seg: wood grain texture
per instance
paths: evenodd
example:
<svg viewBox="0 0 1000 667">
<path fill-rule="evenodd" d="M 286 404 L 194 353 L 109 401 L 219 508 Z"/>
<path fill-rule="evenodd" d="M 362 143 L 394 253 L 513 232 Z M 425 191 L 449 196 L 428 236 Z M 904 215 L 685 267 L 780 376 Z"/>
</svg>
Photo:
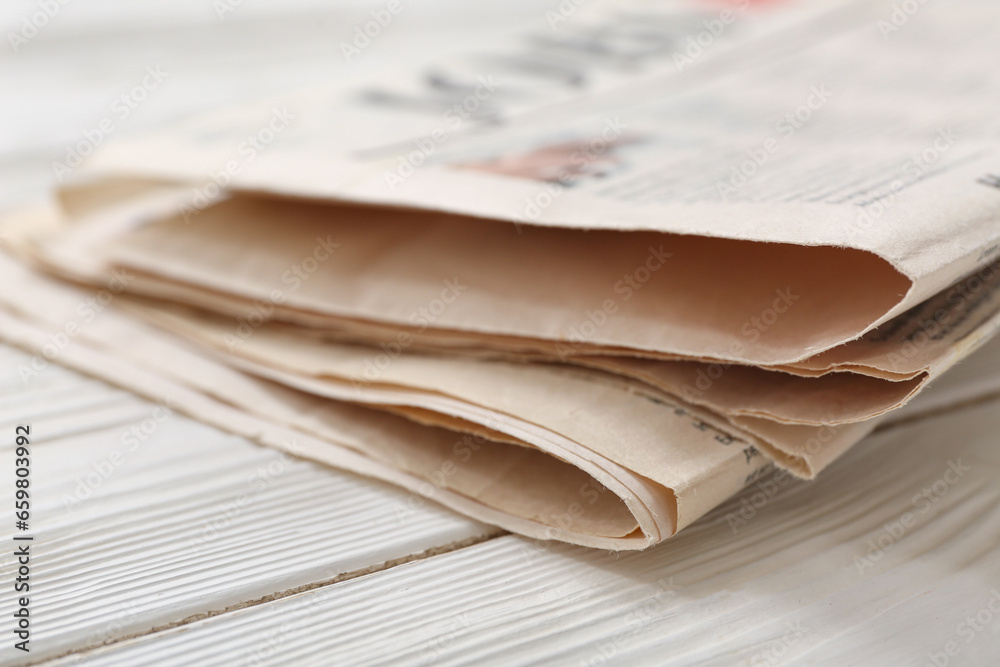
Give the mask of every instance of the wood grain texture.
<svg viewBox="0 0 1000 667">
<path fill-rule="evenodd" d="M 663 545 L 646 552 L 623 555 L 505 537 L 479 545 L 95 651 L 89 657 L 92 665 L 171 664 L 204 665 L 260 664 L 371 665 L 429 664 L 648 665 L 818 664 L 923 665 L 950 646 L 958 651 L 951 664 L 986 665 L 1000 655 L 1000 472 L 1000 403 L 994 402 L 891 430 L 863 443 L 812 484 L 778 481 L 775 497 L 763 500 L 768 483 L 753 488 Z M 744 502 L 762 505 L 751 514 Z M 749 517 L 740 525 L 740 509 Z"/>
<path fill-rule="evenodd" d="M 394 488 L 275 452 L 177 415 L 127 393 L 52 365 L 29 384 L 11 384 L 10 370 L 27 361 L 28 354 L 1 347 L 0 433 L 13 434 L 14 424 L 32 424 L 32 565 L 32 615 L 38 619 L 32 637 L 31 661 L 98 644 L 174 623 L 193 615 L 213 613 L 399 559 L 492 535 L 496 531 L 429 503 L 411 512 L 406 494 Z M 12 480 L 12 437 L 3 437 L 4 480 Z M 0 580 L 11 582 L 17 564 L 4 548 Z M 13 483 L 0 484 L 0 506 L 13 507 Z M 16 664 L 13 648 L 3 645 L 1 663 Z M 4 608 L 13 606 L 13 592 L 5 586 L 2 593 Z M 10 525 L 4 521 L 0 543 L 11 544 Z M 405 505 L 407 521 L 399 521 L 396 510 Z"/>
<path fill-rule="evenodd" d="M 727 517 L 745 509 L 739 498 L 650 553 L 624 556 L 506 537 L 330 585 L 328 580 L 488 534 L 485 528 L 428 505 L 401 526 L 392 513 L 404 494 L 374 482 L 294 460 L 175 416 L 164 422 L 104 479 L 99 471 L 128 429 L 152 417 L 153 404 L 53 365 L 26 387 L 15 372 L 23 354 L 0 346 L 0 506 L 9 507 L 9 434 L 16 423 L 31 422 L 36 430 L 38 580 L 33 661 L 78 650 L 49 664 L 135 665 L 440 664 L 710 664 L 925 665 L 953 640 L 960 651 L 949 664 L 996 664 L 1000 649 L 1000 617 L 969 636 L 965 618 L 988 608 L 991 589 L 1000 585 L 997 457 L 1000 403 L 891 429 L 862 444 L 812 485 L 787 484 L 743 525 Z M 146 66 L 160 63 L 172 76 L 115 128 L 115 137 L 143 131 L 194 112 L 323 80 L 363 80 L 404 47 L 430 56 L 449 47 L 458 31 L 470 48 L 503 22 L 545 29 L 544 7 L 524 0 L 498 4 L 489 20 L 473 20 L 483 5 L 453 2 L 417 3 L 349 68 L 337 47 L 384 1 L 244 3 L 223 19 L 203 0 L 159 0 L 137 4 L 95 0 L 67 5 L 22 52 L 0 56 L 0 127 L 0 212 L 46 197 L 56 182 L 51 164 L 107 114 L 113 101 L 137 82 Z M 907 512 L 918 511 L 912 497 L 938 482 L 955 456 L 975 467 L 862 571 L 856 561 Z M 1000 366 L 978 365 L 976 383 L 948 375 L 938 382 L 955 391 L 923 394 L 912 407 L 942 409 L 997 386 Z M 4 36 L 39 7 L 33 0 L 21 0 L 0 10 Z M 150 629 L 228 608 L 225 613 L 150 634 Z M 0 575 L 6 583 L 14 564 L 6 548 L 0 556 Z M 265 597 L 311 586 L 319 588 L 270 602 Z M 17 664 L 7 644 L 0 645 L 0 664 Z M 9 588 L 2 589 L 0 610 L 10 609 Z"/>
</svg>

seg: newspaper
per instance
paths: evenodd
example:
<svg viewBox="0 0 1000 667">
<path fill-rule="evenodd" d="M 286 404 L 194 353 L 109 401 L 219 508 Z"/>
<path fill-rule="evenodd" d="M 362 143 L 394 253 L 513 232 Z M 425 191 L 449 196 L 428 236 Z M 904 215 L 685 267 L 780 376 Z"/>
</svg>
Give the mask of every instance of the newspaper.
<svg viewBox="0 0 1000 667">
<path fill-rule="evenodd" d="M 0 296 L 0 337 L 37 351 L 65 337 L 61 360 L 147 395 L 168 391 L 192 415 L 279 447 L 291 433 L 310 443 L 300 454 L 392 481 L 514 532 L 608 548 L 643 548 L 670 536 L 770 470 L 811 478 L 940 374 L 987 342 L 1000 325 L 1000 145 L 990 103 L 1000 98 L 1000 80 L 976 66 L 1000 55 L 990 29 L 997 12 L 990 3 L 965 0 L 900 15 L 890 2 L 847 2 L 755 14 L 744 3 L 707 17 L 690 9 L 600 6 L 581 19 L 592 38 L 501 59 L 457 59 L 449 76 L 430 76 L 432 97 L 415 76 L 390 78 L 365 91 L 320 90 L 212 115 L 96 154 L 60 192 L 62 210 L 9 221 L 4 230 L 19 257 L 56 276 L 113 294 L 114 305 L 69 335 L 83 292 L 4 259 L 0 269 L 25 289 Z M 482 62 L 499 62 L 507 75 L 519 59 L 535 77 L 570 77 L 577 85 L 528 85 L 483 71 Z M 554 66 L 555 50 L 577 49 Z"/>
<path fill-rule="evenodd" d="M 747 485 L 758 484 L 764 494 L 795 474 L 810 475 L 795 458 L 821 468 L 874 427 L 877 420 L 841 427 L 784 426 L 763 421 L 732 422 L 610 375 L 571 368 L 521 367 L 507 362 L 403 358 L 380 383 L 358 382 L 366 357 L 377 349 L 346 345 L 309 348 L 277 323 L 267 323 L 247 343 L 237 363 L 217 348 L 189 347 L 166 332 L 184 332 L 203 341 L 225 334 L 206 323 L 220 316 L 152 304 L 117 293 L 112 305 L 93 313 L 102 293 L 53 280 L 0 256 L 0 277 L 21 289 L 4 292 L 0 300 L 0 339 L 37 352 L 34 360 L 17 371 L 29 383 L 50 359 L 118 384 L 212 424 L 288 452 L 398 484 L 415 494 L 397 509 L 400 522 L 427 498 L 486 522 L 539 539 L 554 539 L 614 550 L 646 548 L 674 534 Z M 995 381 L 976 387 L 975 395 L 993 394 L 1000 389 Z M 1000 346 L 995 341 L 979 354 L 1000 359 Z M 125 313 L 143 313 L 159 326 L 151 327 Z"/>
<path fill-rule="evenodd" d="M 620 351 L 634 354 L 694 357 L 813 373 L 828 369 L 812 357 L 852 341 L 992 262 L 1000 245 L 997 210 L 995 125 L 987 102 L 1000 93 L 989 77 L 955 90 L 951 72 L 934 66 L 942 52 L 975 66 L 992 48 L 984 3 L 967 2 L 923 9 L 887 39 L 878 19 L 891 5 L 853 5 L 855 23 L 796 51 L 793 68 L 785 57 L 730 73 L 669 72 L 534 111 L 449 139 L 403 180 L 392 165 L 409 156 L 360 159 L 358 150 L 326 158 L 337 123 L 321 123 L 311 114 L 330 114 L 327 107 L 299 106 L 301 121 L 226 183 L 231 187 L 326 200 L 309 202 L 199 196 L 199 187 L 186 187 L 163 220 L 116 239 L 105 260 L 183 281 L 218 255 L 217 244 L 232 244 L 236 235 L 265 235 L 277 216 L 310 233 L 322 231 L 344 246 L 343 256 L 374 255 L 387 261 L 363 266 L 340 260 L 321 267 L 339 282 L 395 291 L 390 304 L 361 289 L 318 296 L 309 282 L 289 298 L 288 308 L 399 327 L 440 292 L 441 282 L 463 275 L 477 284 L 427 328 L 451 340 L 495 349 L 511 337 L 515 346 L 568 340 L 562 354 Z M 163 173 L 196 182 L 210 172 L 220 146 L 203 138 L 232 135 L 235 115 L 221 115 L 180 131 L 120 145 L 93 160 L 89 178 Z M 919 373 L 927 366 L 899 365 L 861 345 L 862 364 L 841 353 L 835 366 L 878 375 Z M 210 289 L 257 298 L 261 293 L 230 268 L 196 275 Z M 769 45 L 788 41 L 801 47 L 802 35 L 826 23 L 814 19 L 771 37 Z M 457 215 L 329 205 L 331 200 L 433 210 Z M 202 255 L 188 258 L 182 231 L 197 238 Z M 163 254 L 169 236 L 186 262 Z M 666 184 L 656 174 L 685 175 Z M 267 271 L 246 260 L 247 271 Z M 906 64 L 872 68 L 869 62 Z M 281 275 L 290 264 L 269 267 Z"/>
</svg>

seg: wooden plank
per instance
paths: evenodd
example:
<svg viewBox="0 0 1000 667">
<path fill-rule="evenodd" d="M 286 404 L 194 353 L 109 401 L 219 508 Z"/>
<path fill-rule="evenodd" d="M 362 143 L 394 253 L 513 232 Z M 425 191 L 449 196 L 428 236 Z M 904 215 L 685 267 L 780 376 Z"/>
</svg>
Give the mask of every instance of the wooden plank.
<svg viewBox="0 0 1000 667">
<path fill-rule="evenodd" d="M 198 665 L 373 664 L 775 665 L 790 662 L 814 664 L 924 664 L 950 650 L 959 652 L 950 664 L 990 664 L 1000 652 L 1000 404 L 992 402 L 886 431 L 858 446 L 813 484 L 776 480 L 751 489 L 667 543 L 646 552 L 622 555 L 561 545 L 537 544 L 511 536 L 101 649 L 86 656 L 91 665 L 172 664 Z"/>
<path fill-rule="evenodd" d="M 493 535 L 496 531 L 429 503 L 400 521 L 396 510 L 407 506 L 408 496 L 395 488 L 275 452 L 193 421 L 97 381 L 87 379 L 53 364 L 29 385 L 5 389 L 0 407 L 0 428 L 4 434 L 0 505 L 13 508 L 13 425 L 31 423 L 33 484 L 31 614 L 35 620 L 30 656 L 22 656 L 7 643 L 0 648 L 0 663 L 12 664 L 54 656 L 276 595 L 379 567 L 385 563 Z M 11 549 L 4 548 L 0 578 L 12 582 L 16 568 Z M 6 369 L 29 358 L 24 352 L 0 349 L 0 365 Z M 11 545 L 11 518 L 2 523 L 1 543 Z M 1 605 L 13 609 L 13 589 L 4 586 Z"/>
</svg>

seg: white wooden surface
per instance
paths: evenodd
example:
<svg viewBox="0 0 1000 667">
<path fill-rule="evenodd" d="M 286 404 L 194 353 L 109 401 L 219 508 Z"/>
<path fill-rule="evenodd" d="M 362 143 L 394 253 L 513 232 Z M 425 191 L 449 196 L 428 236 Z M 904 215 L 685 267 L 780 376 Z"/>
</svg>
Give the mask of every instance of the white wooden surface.
<svg viewBox="0 0 1000 667">
<path fill-rule="evenodd" d="M 25 353 L 1 348 L 0 429 L 12 430 L 14 421 L 33 423 L 38 518 L 33 527 L 38 581 L 32 660 L 62 655 L 51 664 L 136 665 L 327 664 L 821 664 L 923 664 L 954 640 L 960 652 L 949 664 L 989 664 L 1000 652 L 1000 594 L 988 610 L 1000 580 L 1000 401 L 994 399 L 883 430 L 860 445 L 812 484 L 788 482 L 742 522 L 736 518 L 761 489 L 754 487 L 664 545 L 646 552 L 621 555 L 506 536 L 428 504 L 401 526 L 394 510 L 407 500 L 401 491 L 272 452 L 174 414 L 102 481 L 91 475 L 130 426 L 149 419 L 155 405 L 53 365 L 27 389 L 9 376 Z M 23 664 L 7 647 L 2 647 L 5 664 Z M 5 554 L 2 577 L 8 581 L 14 563 Z M 908 512 L 915 518 L 901 533 L 897 525 Z M 979 630 L 965 619 L 980 616 Z"/>
<path fill-rule="evenodd" d="M 37 618 L 29 657 L 0 644 L 0 664 L 19 664 L 65 654 L 74 663 L 88 647 L 321 584 L 483 539 L 498 532 L 428 504 L 413 513 L 408 495 L 379 483 L 282 456 L 177 416 L 163 422 L 143 445 L 79 503 L 67 503 L 96 465 L 104 463 L 127 429 L 150 418 L 154 405 L 54 365 L 27 387 L 13 373 L 20 351 L 0 350 L 0 427 L 12 433 L 14 423 L 32 423 L 38 443 L 34 474 L 39 491 L 34 567 L 39 577 L 32 611 Z M 541 18 L 537 9 L 524 0 L 484 9 L 448 0 L 409 6 L 361 56 L 348 65 L 338 46 L 386 3 L 374 0 L 358 2 L 235 0 L 234 10 L 219 17 L 211 1 L 163 0 L 136 5 L 103 0 L 64 4 L 30 42 L 13 52 L 7 38 L 40 9 L 35 0 L 16 0 L 0 6 L 0 91 L 0 214 L 48 196 L 57 181 L 51 164 L 108 115 L 116 119 L 113 139 L 201 111 L 326 80 L 359 81 L 386 64 L 398 47 L 432 56 L 446 48 L 439 36 L 445 31 L 470 47 L 491 31 Z M 123 120 L 111 115 L 112 103 L 140 81 L 147 66 L 159 66 L 170 75 Z M 0 556 L 0 580 L 8 582 L 15 563 L 6 547 Z M 12 507 L 12 483 L 0 485 L 0 503 Z M 1 473 L 13 480 L 8 437 Z M 3 609 L 14 606 L 7 585 L 0 596 Z M 399 521 L 399 507 L 408 507 L 405 521 Z M 0 539 L 10 545 L 9 525 Z M 244 495 L 250 503 L 232 509 Z"/>
<path fill-rule="evenodd" d="M 31 642 L 31 660 L 59 655 L 210 614 L 384 567 L 394 562 L 422 557 L 426 550 L 445 551 L 492 537 L 500 532 L 428 504 L 399 519 L 398 509 L 409 505 L 404 491 L 263 448 L 177 415 L 158 412 L 156 405 L 54 365 L 25 387 L 14 371 L 31 358 L 24 352 L 0 346 L 0 387 L 0 432 L 13 434 L 16 423 L 32 425 L 32 479 L 35 491 L 31 526 L 34 579 L 31 613 L 38 619 Z M 12 460 L 5 462 L 6 483 L 0 485 L 0 504 L 13 507 Z M 0 580 L 11 582 L 16 565 L 6 548 L 0 566 Z M 11 544 L 11 522 L 3 522 L 0 543 Z M 3 664 L 18 656 L 8 645 L 0 647 Z M 4 437 L 3 456 L 12 459 L 13 439 Z M 133 427 L 139 427 L 140 438 L 122 442 Z"/>
<path fill-rule="evenodd" d="M 623 556 L 509 537 L 428 504 L 401 525 L 395 514 L 405 495 L 384 485 L 281 455 L 173 415 L 105 478 L 87 485 L 129 428 L 151 418 L 154 405 L 54 365 L 27 386 L 12 372 L 22 352 L 1 348 L 0 353 L 0 507 L 11 506 L 11 425 L 30 422 L 35 432 L 36 545 L 33 653 L 13 652 L 6 621 L 0 619 L 0 664 L 188 665 L 517 664 L 816 664 L 925 665 L 956 641 L 952 665 L 997 665 L 1000 654 L 1000 613 L 967 638 L 965 618 L 988 609 L 990 590 L 1000 586 L 1000 402 L 985 402 L 884 429 L 811 485 L 788 484 L 740 527 L 726 517 L 743 507 L 738 498 L 660 548 Z M 171 76 L 114 131 L 119 136 L 222 103 L 255 97 L 323 79 L 361 80 L 403 47 L 431 55 L 445 30 L 473 45 L 492 29 L 525 24 L 545 29 L 545 13 L 557 1 L 496 3 L 416 2 L 349 68 L 337 48 L 381 1 L 347 2 L 245 0 L 222 19 L 202 0 L 160 0 L 138 4 L 93 0 L 69 4 L 17 54 L 0 44 L 0 212 L 44 196 L 55 183 L 51 163 L 100 120 L 149 65 L 161 65 Z M 940 480 L 955 457 L 974 467 L 862 572 L 856 562 L 913 506 L 912 497 Z M 16 0 L 0 8 L 0 33 L 5 36 L 39 7 L 33 0 Z M 0 610 L 10 609 L 11 550 L 0 550 Z M 982 387 L 995 386 L 996 367 L 978 367 Z M 0 522 L 0 543 L 10 545 L 9 526 Z"/>
</svg>

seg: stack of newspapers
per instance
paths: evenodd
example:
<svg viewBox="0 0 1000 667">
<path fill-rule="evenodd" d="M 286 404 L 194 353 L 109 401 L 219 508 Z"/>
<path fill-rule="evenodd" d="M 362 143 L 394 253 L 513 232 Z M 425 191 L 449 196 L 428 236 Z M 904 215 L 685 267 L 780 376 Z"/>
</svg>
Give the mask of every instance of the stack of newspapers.
<svg viewBox="0 0 1000 667">
<path fill-rule="evenodd" d="M 477 53 L 426 64 L 346 89 L 331 84 L 199 118 L 102 147 L 79 165 L 58 163 L 58 203 L 4 220 L 0 337 L 35 353 L 17 372 L 28 383 L 50 363 L 65 363 L 266 445 L 410 489 L 414 508 L 428 499 L 523 535 L 613 549 L 643 549 L 673 535 L 748 485 L 775 474 L 812 478 L 934 379 L 987 342 L 1000 325 L 1000 47 L 995 2 L 901 3 L 867 1 L 817 3 L 563 3 L 529 34 L 498 37 Z"/>
</svg>

